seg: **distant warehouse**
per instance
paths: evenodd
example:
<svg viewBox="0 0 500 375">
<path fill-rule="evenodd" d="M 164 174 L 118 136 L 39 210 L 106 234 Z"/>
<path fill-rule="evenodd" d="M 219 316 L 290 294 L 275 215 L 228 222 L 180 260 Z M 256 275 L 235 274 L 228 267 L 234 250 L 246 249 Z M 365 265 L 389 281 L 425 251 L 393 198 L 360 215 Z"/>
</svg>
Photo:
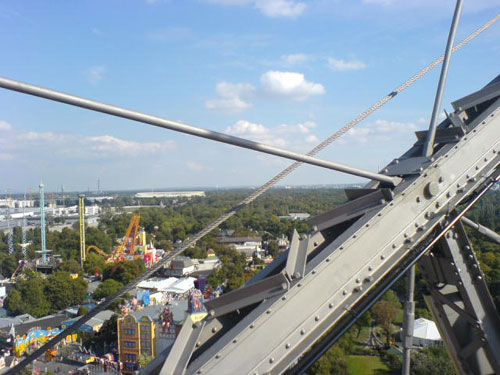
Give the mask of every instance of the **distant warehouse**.
<svg viewBox="0 0 500 375">
<path fill-rule="evenodd" d="M 135 198 L 173 198 L 188 197 L 186 198 L 195 197 L 205 197 L 205 191 L 170 191 L 168 192 L 140 192 L 135 194 Z"/>
</svg>

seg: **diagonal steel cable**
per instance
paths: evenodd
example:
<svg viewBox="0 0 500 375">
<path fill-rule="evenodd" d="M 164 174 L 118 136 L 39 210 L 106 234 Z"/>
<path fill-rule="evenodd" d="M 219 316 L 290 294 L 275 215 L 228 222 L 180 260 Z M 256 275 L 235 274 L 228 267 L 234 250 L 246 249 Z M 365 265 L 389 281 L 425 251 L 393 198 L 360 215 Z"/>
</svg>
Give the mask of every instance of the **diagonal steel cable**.
<svg viewBox="0 0 500 375">
<path fill-rule="evenodd" d="M 138 277 L 81 318 L 22 360 L 14 367 L 8 370 L 5 374 L 10 375 L 18 374 L 25 367 L 40 356 L 47 350 L 69 335 L 74 332 L 90 319 L 102 311 L 103 311 L 124 294 L 136 287 L 140 282 L 150 277 L 175 257 L 187 249 L 193 246 L 202 238 L 230 218 L 240 210 L 248 205 L 304 163 L 300 162 L 295 162 L 275 176 L 230 210 L 215 220 L 191 238 L 185 240 L 179 249 L 171 253 Z M 441 63 L 444 59 L 444 55 L 442 55 L 383 98 L 360 114 L 340 129 L 311 150 L 306 155 L 311 156 L 315 155 L 362 121 L 374 112 L 383 106 L 401 92 L 405 90 Z M 474 39 L 493 25 L 500 20 L 500 14 L 498 14 L 459 43 L 453 48 L 452 53 L 454 53 L 468 44 Z"/>
</svg>

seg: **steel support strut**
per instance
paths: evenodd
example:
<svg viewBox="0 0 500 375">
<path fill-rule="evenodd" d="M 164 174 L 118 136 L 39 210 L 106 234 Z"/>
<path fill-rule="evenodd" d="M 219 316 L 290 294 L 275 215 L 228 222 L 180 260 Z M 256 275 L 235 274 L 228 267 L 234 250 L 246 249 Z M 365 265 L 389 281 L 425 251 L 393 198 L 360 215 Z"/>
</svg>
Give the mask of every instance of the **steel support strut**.
<svg viewBox="0 0 500 375">
<path fill-rule="evenodd" d="M 357 176 L 371 179 L 392 185 L 396 185 L 402 180 L 399 178 L 371 172 L 347 166 L 337 163 L 302 154 L 249 140 L 170 120 L 123 108 L 49 89 L 2 77 L 0 77 L 0 87 L 11 90 L 91 110 L 171 130 L 227 144 L 289 159 L 321 167 L 338 171 Z"/>
<path fill-rule="evenodd" d="M 444 59 L 439 80 L 432 113 L 429 129 L 423 151 L 423 155 L 428 157 L 432 155 L 434 150 L 434 143 L 436 128 L 440 110 L 450 62 L 451 54 L 462 10 L 463 0 L 457 0 L 451 26 L 445 51 Z"/>
</svg>

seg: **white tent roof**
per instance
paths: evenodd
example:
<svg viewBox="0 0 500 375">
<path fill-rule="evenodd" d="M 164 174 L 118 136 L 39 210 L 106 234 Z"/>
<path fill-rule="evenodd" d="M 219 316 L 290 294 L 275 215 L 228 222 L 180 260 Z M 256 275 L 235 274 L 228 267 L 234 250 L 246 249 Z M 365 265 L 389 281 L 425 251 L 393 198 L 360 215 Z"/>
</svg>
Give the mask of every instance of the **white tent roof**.
<svg viewBox="0 0 500 375">
<path fill-rule="evenodd" d="M 420 318 L 415 320 L 414 327 L 414 332 L 413 337 L 417 338 L 429 340 L 441 340 L 441 337 L 437 328 L 436 324 L 432 321 L 428 320 L 424 318 Z"/>
<path fill-rule="evenodd" d="M 138 287 L 144 289 L 155 289 L 162 292 L 167 292 L 183 294 L 193 288 L 194 288 L 194 282 L 196 279 L 192 277 L 180 278 L 171 277 L 166 279 L 156 278 L 151 279 L 143 281 L 137 285 Z"/>
<path fill-rule="evenodd" d="M 160 278 L 154 278 L 142 281 L 138 284 L 138 287 L 144 289 L 152 289 L 163 290 L 170 287 L 176 283 L 180 279 L 173 277 L 171 277 L 166 279 Z"/>
<path fill-rule="evenodd" d="M 194 282 L 196 279 L 192 277 L 188 277 L 188 278 L 177 279 L 177 282 L 162 291 L 182 294 L 194 288 Z"/>
</svg>

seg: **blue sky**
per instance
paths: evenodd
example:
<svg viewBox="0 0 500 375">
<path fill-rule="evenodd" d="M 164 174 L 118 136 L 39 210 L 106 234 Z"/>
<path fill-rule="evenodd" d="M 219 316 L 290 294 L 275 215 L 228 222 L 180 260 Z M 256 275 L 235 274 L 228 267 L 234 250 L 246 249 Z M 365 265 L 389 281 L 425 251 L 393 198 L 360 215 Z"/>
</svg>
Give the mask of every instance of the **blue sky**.
<svg viewBox="0 0 500 375">
<path fill-rule="evenodd" d="M 163 0 L 29 1 L 0 2 L 0 75 L 183 122 L 303 152 L 307 151 L 443 53 L 455 2 L 451 0 Z M 95 190 L 98 178 L 103 189 L 158 189 L 163 187 L 260 185 L 288 165 L 289 161 L 108 116 L 0 89 L 0 194 L 7 189 L 21 191 L 43 180 L 48 190 Z M 407 149 L 414 140 L 413 131 L 427 128 L 439 73 L 437 69 L 361 124 L 343 139 L 322 152 L 319 157 L 375 171 Z M 450 110 L 450 102 L 479 88 L 500 73 L 500 23 L 453 56 L 443 105 Z M 458 41 L 500 12 L 500 6 L 497 0 L 466 0 L 457 37 Z M 316 167 L 305 166 L 284 180 L 283 184 L 335 184 L 362 180 Z"/>
</svg>

